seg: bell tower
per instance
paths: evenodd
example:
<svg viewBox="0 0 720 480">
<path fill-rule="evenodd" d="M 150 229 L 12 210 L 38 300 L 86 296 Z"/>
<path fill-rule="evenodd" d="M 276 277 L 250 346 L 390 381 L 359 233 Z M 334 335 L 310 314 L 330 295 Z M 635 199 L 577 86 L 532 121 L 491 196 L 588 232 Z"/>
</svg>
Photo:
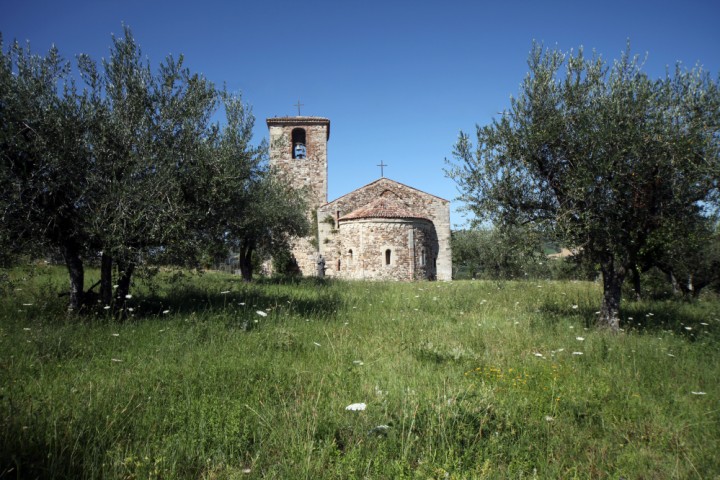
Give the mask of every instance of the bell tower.
<svg viewBox="0 0 720 480">
<path fill-rule="evenodd" d="M 269 131 L 269 163 L 284 179 L 287 183 L 297 189 L 304 189 L 309 210 L 306 213 L 311 223 L 317 225 L 317 208 L 328 202 L 327 159 L 327 144 L 330 133 L 330 122 L 328 118 L 308 116 L 295 116 L 293 117 L 273 117 L 266 120 Z M 310 237 L 297 239 L 293 247 L 293 254 L 303 275 L 307 276 L 316 275 L 318 249 L 317 240 L 314 235 Z"/>
<path fill-rule="evenodd" d="M 267 119 L 270 143 L 270 165 L 282 174 L 290 184 L 296 188 L 307 188 L 309 199 L 309 207 L 314 210 L 320 205 L 327 203 L 327 144 L 330 133 L 330 119 L 320 117 L 298 116 L 296 117 L 276 117 Z"/>
</svg>

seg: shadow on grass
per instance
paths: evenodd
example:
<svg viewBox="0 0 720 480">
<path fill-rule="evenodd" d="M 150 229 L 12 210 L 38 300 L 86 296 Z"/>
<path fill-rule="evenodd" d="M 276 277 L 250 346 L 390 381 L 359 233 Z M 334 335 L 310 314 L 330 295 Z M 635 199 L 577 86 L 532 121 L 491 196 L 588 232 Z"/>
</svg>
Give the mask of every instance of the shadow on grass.
<svg viewBox="0 0 720 480">
<path fill-rule="evenodd" d="M 179 315 L 226 315 L 228 319 L 239 320 L 257 316 L 256 311 L 261 310 L 268 312 L 281 311 L 295 317 L 331 320 L 344 303 L 335 282 L 329 279 L 305 278 L 263 278 L 250 282 L 245 282 L 238 276 L 180 275 L 175 277 L 159 278 L 146 283 L 141 280 L 132 288 L 132 297 L 125 301 L 125 311 L 121 305 L 104 305 L 98 301 L 83 309 L 80 313 L 69 313 L 67 307 L 67 297 L 59 297 L 58 293 L 65 286 L 55 285 L 26 285 L 9 295 L 0 298 L 0 317 L 26 324 L 34 322 L 81 323 L 101 323 L 123 321 L 141 321 L 161 317 L 166 314 Z"/>
<path fill-rule="evenodd" d="M 334 317 L 342 302 L 338 291 L 333 288 L 330 281 L 309 278 L 284 280 L 268 279 L 248 283 L 234 280 L 229 290 L 222 291 L 200 284 L 183 284 L 171 289 L 164 294 L 139 295 L 135 300 L 134 317 L 138 319 L 161 316 L 166 312 L 175 314 L 208 313 L 220 314 L 224 313 L 236 315 L 241 311 L 248 311 L 254 315 L 257 310 L 269 311 L 282 310 L 304 318 L 323 318 Z"/>
<path fill-rule="evenodd" d="M 633 331 L 643 333 L 654 334 L 664 331 L 670 331 L 683 336 L 692 341 L 697 340 L 697 332 L 702 331 L 710 333 L 714 338 L 718 340 L 718 320 L 707 317 L 713 314 L 708 312 L 701 305 L 680 300 L 659 302 L 637 302 L 626 300 L 622 304 L 620 327 L 625 331 Z M 574 319 L 579 319 L 587 328 L 597 327 L 598 311 L 587 307 L 574 309 L 570 306 L 562 305 L 552 302 L 547 302 L 538 309 L 546 324 L 555 325 L 559 320 Z"/>
</svg>

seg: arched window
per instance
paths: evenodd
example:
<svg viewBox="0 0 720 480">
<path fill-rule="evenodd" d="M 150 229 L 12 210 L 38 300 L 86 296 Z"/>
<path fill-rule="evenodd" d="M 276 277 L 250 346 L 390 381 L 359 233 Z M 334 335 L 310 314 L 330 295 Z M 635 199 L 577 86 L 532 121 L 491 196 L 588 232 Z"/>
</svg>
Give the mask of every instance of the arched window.
<svg viewBox="0 0 720 480">
<path fill-rule="evenodd" d="M 292 158 L 302 159 L 306 158 L 307 154 L 306 143 L 306 133 L 304 129 L 300 128 L 296 128 L 292 130 L 291 138 L 292 136 Z"/>
<path fill-rule="evenodd" d="M 391 250 L 389 249 L 388 248 L 385 252 L 385 265 L 387 266 L 391 265 Z"/>
<path fill-rule="evenodd" d="M 348 269 L 352 263 L 353 257 L 353 250 L 349 248 L 347 256 L 348 257 L 347 261 Z"/>
<path fill-rule="evenodd" d="M 341 261 L 339 258 L 337 261 L 337 271 L 339 272 L 341 269 Z"/>
<path fill-rule="evenodd" d="M 426 253 L 424 248 L 421 249 L 420 264 L 421 266 L 425 266 L 426 262 Z"/>
</svg>

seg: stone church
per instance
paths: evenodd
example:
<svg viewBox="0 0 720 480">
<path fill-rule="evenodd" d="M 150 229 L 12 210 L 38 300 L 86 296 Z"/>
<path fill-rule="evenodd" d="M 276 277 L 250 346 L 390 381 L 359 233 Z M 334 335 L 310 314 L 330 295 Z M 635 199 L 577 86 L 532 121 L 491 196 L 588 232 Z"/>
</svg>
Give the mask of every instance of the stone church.
<svg viewBox="0 0 720 480">
<path fill-rule="evenodd" d="M 317 276 L 319 262 L 323 263 L 327 277 L 351 279 L 400 280 L 451 280 L 451 258 L 449 201 L 383 177 L 329 202 L 327 197 L 328 187 L 328 166 L 327 145 L 330 135 L 330 122 L 327 118 L 309 116 L 277 117 L 267 119 L 270 141 L 270 162 L 295 188 L 305 188 L 310 209 L 308 217 L 314 225 L 311 237 L 295 239 L 292 252 L 303 276 Z"/>
</svg>

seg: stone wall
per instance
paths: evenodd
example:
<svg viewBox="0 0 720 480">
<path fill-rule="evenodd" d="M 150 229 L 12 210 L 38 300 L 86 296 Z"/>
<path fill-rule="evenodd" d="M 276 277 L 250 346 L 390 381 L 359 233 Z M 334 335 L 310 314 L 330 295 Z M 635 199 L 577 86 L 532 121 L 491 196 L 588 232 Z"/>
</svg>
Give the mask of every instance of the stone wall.
<svg viewBox="0 0 720 480">
<path fill-rule="evenodd" d="M 343 264 L 343 256 L 348 253 L 340 241 L 346 234 L 343 226 L 339 225 L 338 219 L 377 198 L 386 190 L 392 191 L 410 209 L 433 223 L 437 247 L 427 252 L 426 265 L 430 265 L 434 271 L 428 274 L 425 278 L 436 278 L 440 280 L 451 280 L 452 274 L 450 235 L 450 214 L 448 201 L 386 178 L 382 178 L 374 182 L 341 197 L 320 207 L 317 214 L 318 224 L 319 249 L 329 267 L 328 275 L 335 275 L 338 258 Z"/>
<path fill-rule="evenodd" d="M 312 224 L 316 222 L 314 211 L 321 205 L 327 203 L 327 142 L 329 138 L 330 124 L 328 119 L 320 117 L 277 117 L 267 119 L 270 141 L 270 165 L 277 170 L 287 183 L 297 189 L 304 189 L 309 210 L 305 213 Z M 293 242 L 292 252 L 303 275 L 311 276 L 316 274 L 318 250 L 315 237 L 299 238 Z M 306 143 L 306 158 L 292 158 L 292 131 L 296 128 L 305 129 Z"/>
<path fill-rule="evenodd" d="M 396 219 L 372 218 L 341 221 L 337 255 L 328 264 L 328 275 L 340 278 L 355 279 L 396 280 L 404 281 L 434 278 L 434 269 L 432 263 L 427 261 L 437 248 L 437 242 L 432 224 L 428 221 L 416 219 Z"/>
</svg>

